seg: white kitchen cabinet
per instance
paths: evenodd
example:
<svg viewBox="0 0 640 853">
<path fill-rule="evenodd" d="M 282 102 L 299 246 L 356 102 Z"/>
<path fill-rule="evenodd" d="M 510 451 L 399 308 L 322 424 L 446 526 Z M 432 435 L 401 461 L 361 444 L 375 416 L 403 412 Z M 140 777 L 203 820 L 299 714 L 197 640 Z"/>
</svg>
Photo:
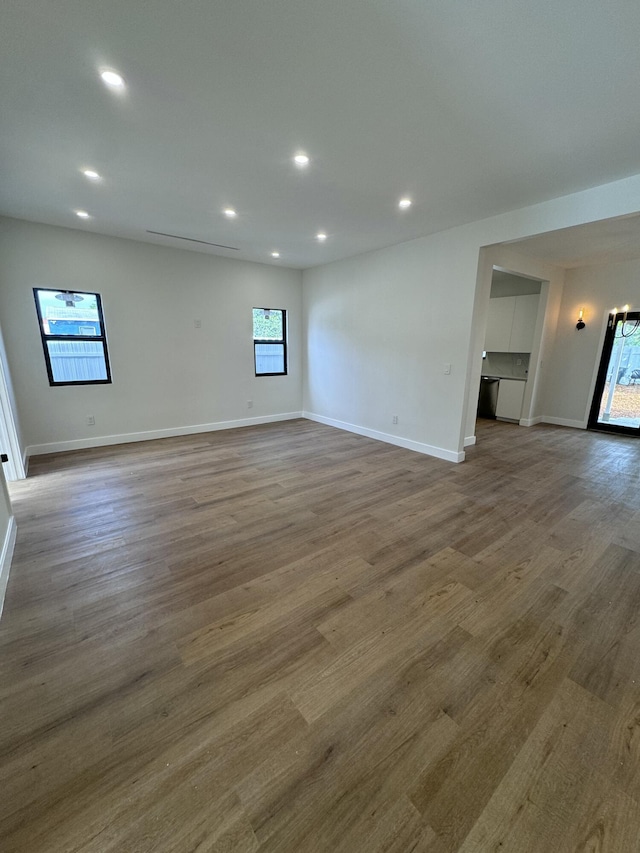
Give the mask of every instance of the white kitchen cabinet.
<svg viewBox="0 0 640 853">
<path fill-rule="evenodd" d="M 538 294 L 515 296 L 515 305 L 508 352 L 531 353 L 533 347 L 534 335 L 537 319 L 539 298 Z"/>
<path fill-rule="evenodd" d="M 524 395 L 526 382 L 518 380 L 500 379 L 496 410 L 496 417 L 510 420 L 519 421 L 521 416 Z"/>
<path fill-rule="evenodd" d="M 538 294 L 493 298 L 489 300 L 489 306 L 484 349 L 489 352 L 508 352 L 527 353 L 532 351 L 537 318 L 539 298 Z"/>
<path fill-rule="evenodd" d="M 489 300 L 489 307 L 484 349 L 489 352 L 509 352 L 509 347 L 517 297 L 503 297 Z"/>
</svg>

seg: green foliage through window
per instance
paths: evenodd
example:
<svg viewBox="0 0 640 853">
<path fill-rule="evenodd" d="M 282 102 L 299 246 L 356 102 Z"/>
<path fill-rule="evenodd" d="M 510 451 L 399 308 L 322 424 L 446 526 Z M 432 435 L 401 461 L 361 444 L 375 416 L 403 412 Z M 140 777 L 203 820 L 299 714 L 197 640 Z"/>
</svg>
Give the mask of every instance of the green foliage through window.
<svg viewBox="0 0 640 853">
<path fill-rule="evenodd" d="M 254 340 L 282 341 L 283 337 L 283 311 L 279 309 L 271 309 L 253 308 L 253 336 Z"/>
</svg>

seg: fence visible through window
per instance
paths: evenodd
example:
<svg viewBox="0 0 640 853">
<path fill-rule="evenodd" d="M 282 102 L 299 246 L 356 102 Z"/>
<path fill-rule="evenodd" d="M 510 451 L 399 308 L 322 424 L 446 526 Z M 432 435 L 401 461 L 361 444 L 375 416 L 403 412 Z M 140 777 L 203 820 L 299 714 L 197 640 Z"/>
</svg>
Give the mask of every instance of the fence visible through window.
<svg viewBox="0 0 640 853">
<path fill-rule="evenodd" d="M 76 341 L 47 341 L 49 355 L 54 381 L 59 382 L 83 382 L 101 380 L 105 380 L 107 376 L 104 355 L 102 345 L 98 342 Z"/>
<path fill-rule="evenodd" d="M 257 374 L 283 373 L 284 359 L 284 345 L 280 344 L 255 344 L 255 369 Z"/>
</svg>

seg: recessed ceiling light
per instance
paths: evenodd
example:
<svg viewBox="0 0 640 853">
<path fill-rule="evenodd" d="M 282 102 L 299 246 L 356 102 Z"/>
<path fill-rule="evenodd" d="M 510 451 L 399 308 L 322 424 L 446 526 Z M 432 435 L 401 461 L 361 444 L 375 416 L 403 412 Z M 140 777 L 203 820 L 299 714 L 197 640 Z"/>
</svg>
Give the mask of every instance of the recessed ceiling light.
<svg viewBox="0 0 640 853">
<path fill-rule="evenodd" d="M 310 162 L 310 158 L 304 152 L 300 152 L 295 155 L 293 159 L 297 167 L 303 168 L 307 166 Z"/>
<path fill-rule="evenodd" d="M 123 90 L 125 87 L 125 82 L 122 76 L 118 73 L 112 70 L 103 70 L 100 74 L 102 80 L 107 86 L 115 90 Z"/>
<path fill-rule="evenodd" d="M 89 180 L 97 181 L 101 179 L 101 176 L 95 170 L 89 169 L 85 169 L 81 171 Z"/>
<path fill-rule="evenodd" d="M 90 214 L 87 211 L 83 210 L 76 210 L 75 212 L 78 217 L 82 219 L 86 219 L 90 218 Z"/>
<path fill-rule="evenodd" d="M 273 258 L 278 258 L 280 257 L 280 253 L 277 251 L 274 251 L 270 253 Z"/>
<path fill-rule="evenodd" d="M 321 242 L 326 241 L 327 237 L 326 233 L 320 232 L 316 235 L 316 239 Z"/>
<path fill-rule="evenodd" d="M 236 211 L 232 208 L 225 208 L 223 212 L 226 217 L 231 218 L 235 218 L 237 215 Z"/>
<path fill-rule="evenodd" d="M 398 202 L 398 207 L 403 210 L 407 209 L 411 207 L 412 203 L 411 199 L 407 198 L 403 198 Z"/>
</svg>

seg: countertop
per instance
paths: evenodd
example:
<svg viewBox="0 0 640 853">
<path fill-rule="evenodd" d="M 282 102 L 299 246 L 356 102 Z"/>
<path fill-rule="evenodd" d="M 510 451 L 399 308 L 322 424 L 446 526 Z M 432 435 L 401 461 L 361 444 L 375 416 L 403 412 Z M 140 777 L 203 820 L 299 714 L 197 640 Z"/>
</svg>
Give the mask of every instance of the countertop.
<svg viewBox="0 0 640 853">
<path fill-rule="evenodd" d="M 526 382 L 528 377 L 518 377 L 505 375 L 489 374 L 482 374 L 481 379 L 501 379 L 513 381 L 517 381 Z"/>
</svg>

